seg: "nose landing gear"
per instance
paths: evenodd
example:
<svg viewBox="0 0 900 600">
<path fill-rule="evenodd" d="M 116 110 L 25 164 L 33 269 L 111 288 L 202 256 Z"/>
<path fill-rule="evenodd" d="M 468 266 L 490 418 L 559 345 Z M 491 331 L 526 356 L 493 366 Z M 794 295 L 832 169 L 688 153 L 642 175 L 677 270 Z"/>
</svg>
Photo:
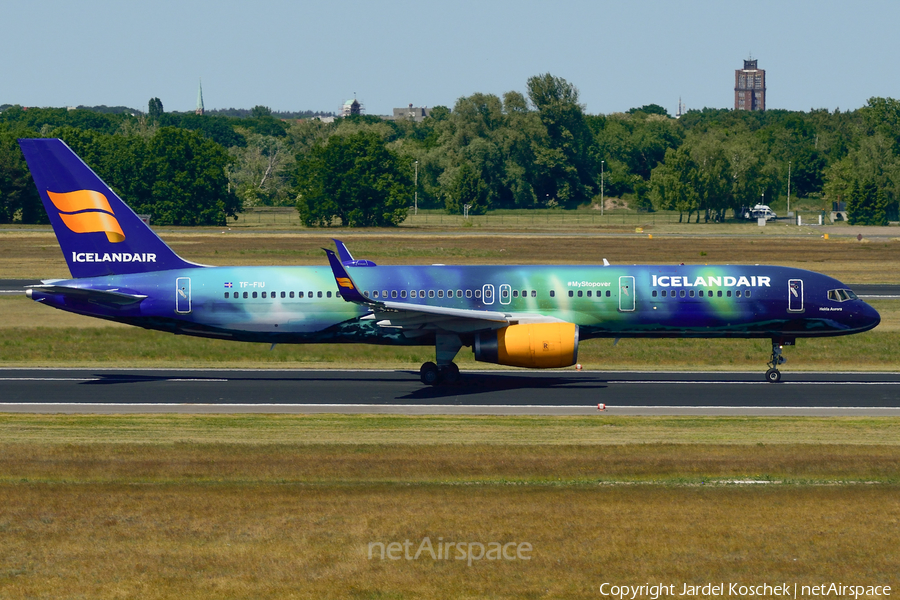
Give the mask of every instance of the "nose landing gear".
<svg viewBox="0 0 900 600">
<path fill-rule="evenodd" d="M 781 374 L 777 367 L 786 362 L 786 358 L 782 354 L 783 345 L 780 341 L 772 340 L 772 354 L 770 360 L 767 364 L 770 367 L 765 374 L 766 380 L 770 383 L 777 383 L 781 381 Z"/>
</svg>

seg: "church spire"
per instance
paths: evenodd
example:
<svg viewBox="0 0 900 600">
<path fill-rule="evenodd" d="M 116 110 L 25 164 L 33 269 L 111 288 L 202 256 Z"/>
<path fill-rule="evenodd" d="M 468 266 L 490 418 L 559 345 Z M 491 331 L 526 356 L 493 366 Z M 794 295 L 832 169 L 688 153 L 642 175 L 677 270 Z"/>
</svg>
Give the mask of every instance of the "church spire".
<svg viewBox="0 0 900 600">
<path fill-rule="evenodd" d="M 204 115 L 204 108 L 202 92 L 202 79 L 201 77 L 198 87 L 198 91 L 197 104 L 195 112 L 198 115 Z"/>
</svg>

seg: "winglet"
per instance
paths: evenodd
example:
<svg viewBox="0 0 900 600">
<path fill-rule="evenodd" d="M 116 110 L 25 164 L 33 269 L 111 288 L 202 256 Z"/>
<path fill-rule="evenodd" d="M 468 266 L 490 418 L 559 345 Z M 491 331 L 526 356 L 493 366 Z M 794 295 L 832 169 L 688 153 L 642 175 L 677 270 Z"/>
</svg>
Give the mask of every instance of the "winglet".
<svg viewBox="0 0 900 600">
<path fill-rule="evenodd" d="M 345 301 L 372 306 L 378 304 L 365 296 L 361 293 L 349 274 L 344 265 L 333 251 L 323 248 L 326 253 L 337 284 L 339 293 Z"/>
<path fill-rule="evenodd" d="M 369 260 L 363 259 L 358 260 L 354 259 L 344 243 L 337 239 L 332 238 L 335 243 L 340 261 L 344 266 L 365 267 L 372 267 L 377 266 L 375 262 Z"/>
</svg>

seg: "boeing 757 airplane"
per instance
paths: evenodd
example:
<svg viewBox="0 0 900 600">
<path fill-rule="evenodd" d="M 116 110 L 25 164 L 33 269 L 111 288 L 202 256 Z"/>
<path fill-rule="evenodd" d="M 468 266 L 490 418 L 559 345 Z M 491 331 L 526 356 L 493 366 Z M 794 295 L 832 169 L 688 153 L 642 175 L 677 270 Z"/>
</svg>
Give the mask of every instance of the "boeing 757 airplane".
<svg viewBox="0 0 900 600">
<path fill-rule="evenodd" d="M 880 315 L 838 280 L 814 272 L 777 266 L 707 265 L 612 265 L 496 266 L 379 266 L 370 261 L 354 259 L 342 242 L 335 240 L 337 253 L 326 249 L 328 266 L 210 267 L 179 258 L 61 139 L 21 139 L 20 144 L 73 278 L 66 280 L 47 280 L 26 290 L 29 298 L 58 309 L 172 333 L 248 342 L 281 343 L 362 343 L 435 346 L 437 360 L 420 366 L 421 381 L 430 385 L 457 380 L 459 371 L 453 360 L 463 346 L 471 347 L 477 361 L 527 368 L 559 368 L 576 364 L 579 342 L 590 338 L 665 337 L 770 339 L 773 346 L 765 378 L 773 384 L 781 380 L 782 348 L 799 338 L 846 335 L 870 330 L 880 322 Z"/>
</svg>

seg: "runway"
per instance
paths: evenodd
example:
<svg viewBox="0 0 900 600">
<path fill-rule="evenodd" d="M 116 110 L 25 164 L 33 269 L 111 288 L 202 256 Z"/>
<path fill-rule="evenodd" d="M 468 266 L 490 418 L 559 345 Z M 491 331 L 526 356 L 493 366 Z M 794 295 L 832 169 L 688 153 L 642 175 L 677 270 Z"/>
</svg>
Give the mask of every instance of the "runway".
<svg viewBox="0 0 900 600">
<path fill-rule="evenodd" d="M 762 372 L 685 372 L 463 371 L 459 384 L 431 387 L 420 384 L 417 373 L 411 371 L 327 370 L 17 369 L 0 369 L 0 412 L 119 413 L 357 413 L 407 414 L 609 415 L 900 416 L 900 373 L 785 373 L 782 384 L 765 383 Z M 606 404 L 605 412 L 598 411 L 598 404 Z"/>
</svg>

